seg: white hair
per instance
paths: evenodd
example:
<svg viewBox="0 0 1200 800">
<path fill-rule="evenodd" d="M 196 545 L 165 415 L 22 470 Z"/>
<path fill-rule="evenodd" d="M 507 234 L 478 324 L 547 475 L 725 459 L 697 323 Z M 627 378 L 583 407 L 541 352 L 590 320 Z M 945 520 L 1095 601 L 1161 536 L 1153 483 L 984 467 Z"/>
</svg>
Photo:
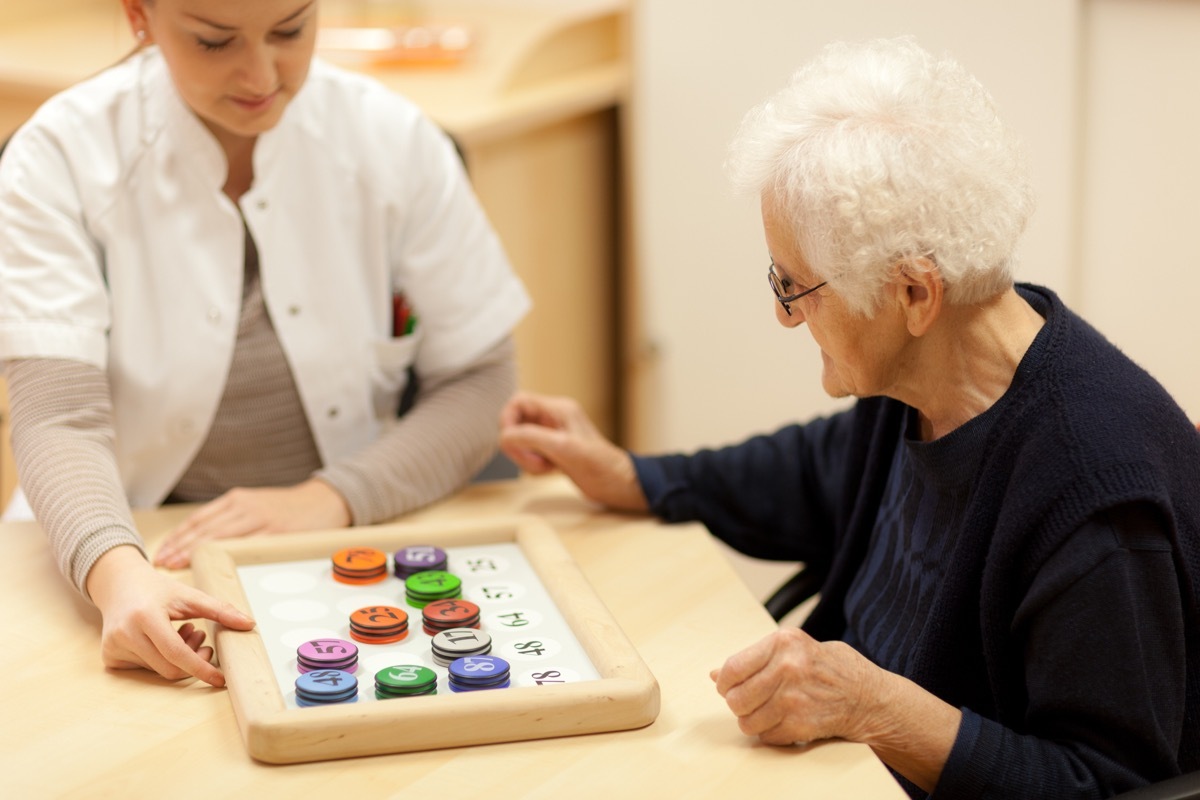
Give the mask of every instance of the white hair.
<svg viewBox="0 0 1200 800">
<path fill-rule="evenodd" d="M 901 260 L 927 257 L 938 266 L 949 303 L 966 304 L 988 299 L 1013 285 L 1014 250 L 1033 208 L 1033 196 L 1020 146 L 997 116 L 992 99 L 980 83 L 950 57 L 936 58 L 907 37 L 854 44 L 837 43 L 827 46 L 816 59 L 795 73 L 787 87 L 747 114 L 731 146 L 727 169 L 737 190 L 774 201 L 791 226 L 796 241 L 818 279 L 827 280 L 853 310 L 868 315 L 876 309 L 893 266 Z"/>
</svg>

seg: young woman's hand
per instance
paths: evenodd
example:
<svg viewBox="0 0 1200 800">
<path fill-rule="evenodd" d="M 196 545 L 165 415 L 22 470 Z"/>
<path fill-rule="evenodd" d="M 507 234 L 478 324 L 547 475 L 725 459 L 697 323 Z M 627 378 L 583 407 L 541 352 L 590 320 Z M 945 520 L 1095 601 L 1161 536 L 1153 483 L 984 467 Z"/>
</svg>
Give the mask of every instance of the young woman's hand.
<svg viewBox="0 0 1200 800">
<path fill-rule="evenodd" d="M 92 568 L 87 579 L 88 593 L 102 614 L 101 654 L 104 666 L 114 669 L 148 669 L 170 680 L 195 677 L 213 686 L 223 686 L 225 681 L 221 671 L 211 663 L 213 648 L 203 645 L 206 633 L 188 622 L 176 629 L 175 622 L 196 619 L 208 619 L 235 630 L 251 630 L 254 626 L 254 620 L 233 606 L 158 572 L 132 546 L 119 546 L 105 553 Z"/>
<path fill-rule="evenodd" d="M 176 569 L 188 566 L 193 552 L 198 545 L 210 539 L 238 537 L 263 533 L 273 533 L 346 527 L 352 521 L 348 506 L 340 494 L 328 484 L 315 478 L 291 487 L 271 488 L 235 488 L 197 509 L 165 537 L 154 558 L 155 565 Z"/>
</svg>

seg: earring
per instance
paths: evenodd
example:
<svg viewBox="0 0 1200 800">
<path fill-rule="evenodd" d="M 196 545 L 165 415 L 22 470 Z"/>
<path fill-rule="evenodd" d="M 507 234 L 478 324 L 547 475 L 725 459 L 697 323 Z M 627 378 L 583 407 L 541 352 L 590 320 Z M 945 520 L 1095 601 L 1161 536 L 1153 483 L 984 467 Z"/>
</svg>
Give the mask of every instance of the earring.
<svg viewBox="0 0 1200 800">
<path fill-rule="evenodd" d="M 146 31 L 141 29 L 137 29 L 135 36 L 139 42 L 145 42 L 146 38 Z"/>
</svg>

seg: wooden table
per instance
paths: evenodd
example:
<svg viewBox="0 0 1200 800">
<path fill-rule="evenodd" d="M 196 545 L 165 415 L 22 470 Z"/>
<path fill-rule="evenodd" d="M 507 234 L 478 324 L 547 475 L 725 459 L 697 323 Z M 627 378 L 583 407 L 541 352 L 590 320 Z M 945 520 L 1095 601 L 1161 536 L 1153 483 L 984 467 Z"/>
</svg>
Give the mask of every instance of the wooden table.
<svg viewBox="0 0 1200 800">
<path fill-rule="evenodd" d="M 256 798 L 493 797 L 575 798 L 708 797 L 902 798 L 906 796 L 866 746 L 828 741 L 804 748 L 768 748 L 743 735 L 707 675 L 729 655 L 774 630 L 774 624 L 700 526 L 662 526 L 644 518 L 599 512 L 580 498 L 565 480 L 557 477 L 479 484 L 440 504 L 405 518 L 414 521 L 456 520 L 497 514 L 532 513 L 547 519 L 661 684 L 661 711 L 655 723 L 639 730 L 283 766 L 264 765 L 247 757 L 227 693 L 194 681 L 172 684 L 145 672 L 105 671 L 99 663 L 99 616 L 61 578 L 37 524 L 0 524 L 0 575 L 7 663 L 0 689 L 0 768 L 4 797 Z M 151 549 L 187 508 L 177 507 L 138 513 L 138 523 Z"/>
</svg>

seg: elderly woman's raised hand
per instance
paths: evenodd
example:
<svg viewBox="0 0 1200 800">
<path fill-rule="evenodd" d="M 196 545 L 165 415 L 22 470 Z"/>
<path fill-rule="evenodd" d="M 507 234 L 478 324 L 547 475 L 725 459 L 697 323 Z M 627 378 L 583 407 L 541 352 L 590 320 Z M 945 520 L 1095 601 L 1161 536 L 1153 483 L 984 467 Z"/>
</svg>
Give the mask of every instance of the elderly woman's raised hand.
<svg viewBox="0 0 1200 800">
<path fill-rule="evenodd" d="M 630 454 L 605 439 L 575 400 L 564 397 L 551 397 L 527 393 L 517 393 L 500 413 L 500 446 L 503 452 L 522 469 L 532 474 L 543 474 L 557 469 L 569 477 L 587 497 L 612 508 L 633 511 L 647 511 L 647 502 L 639 484 Z"/>
</svg>

